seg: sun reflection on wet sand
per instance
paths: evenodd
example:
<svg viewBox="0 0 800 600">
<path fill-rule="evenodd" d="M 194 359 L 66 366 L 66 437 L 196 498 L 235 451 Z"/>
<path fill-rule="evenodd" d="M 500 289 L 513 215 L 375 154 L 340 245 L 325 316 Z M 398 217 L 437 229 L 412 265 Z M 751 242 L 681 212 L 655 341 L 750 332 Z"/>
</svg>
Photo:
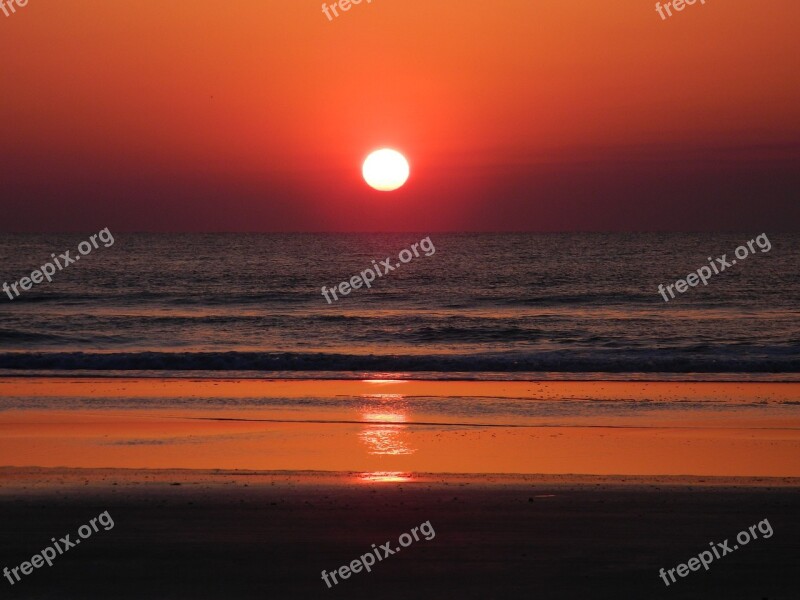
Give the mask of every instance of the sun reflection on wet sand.
<svg viewBox="0 0 800 600">
<path fill-rule="evenodd" d="M 405 415 L 398 413 L 392 413 L 372 414 L 363 414 L 362 419 L 369 421 L 374 421 L 378 423 L 386 421 L 392 423 L 365 427 L 359 434 L 361 441 L 367 446 L 369 455 L 408 455 L 417 451 L 408 445 L 403 437 L 406 426 L 395 423 L 405 420 Z"/>
<path fill-rule="evenodd" d="M 409 420 L 408 410 L 404 395 L 400 394 L 377 393 L 362 395 L 363 404 L 360 409 L 360 419 L 365 425 L 358 435 L 370 455 L 379 455 L 388 457 L 414 454 L 417 450 L 408 444 L 408 427 L 405 423 Z M 405 482 L 411 481 L 412 474 L 408 472 L 387 470 L 359 473 L 356 481 L 363 483 Z"/>
<path fill-rule="evenodd" d="M 358 482 L 366 483 L 387 482 L 407 482 L 412 480 L 412 474 L 407 472 L 376 471 L 374 472 L 367 472 L 358 474 L 357 479 Z"/>
<path fill-rule="evenodd" d="M 407 443 L 407 425 L 403 425 L 408 419 L 403 396 L 398 394 L 371 394 L 363 397 L 366 401 L 360 412 L 361 421 L 365 422 L 365 427 L 359 434 L 359 438 L 365 445 L 369 454 L 376 455 L 409 455 L 417 451 Z"/>
</svg>

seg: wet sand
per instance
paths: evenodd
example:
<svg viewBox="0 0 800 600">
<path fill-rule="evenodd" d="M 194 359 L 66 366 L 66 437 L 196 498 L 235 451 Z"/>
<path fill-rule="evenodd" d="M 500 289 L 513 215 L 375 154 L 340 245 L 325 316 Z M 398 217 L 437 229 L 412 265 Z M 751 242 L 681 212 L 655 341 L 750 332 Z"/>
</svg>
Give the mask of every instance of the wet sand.
<svg viewBox="0 0 800 600">
<path fill-rule="evenodd" d="M 18 379 L 0 379 L 0 465 L 88 468 L 151 468 L 430 472 L 461 473 L 571 473 L 649 475 L 800 476 L 800 383 L 576 382 L 322 381 L 189 380 L 181 379 Z M 454 416 L 429 408 L 462 397 L 464 405 L 482 405 L 474 414 Z M 329 397 L 329 404 L 309 406 L 305 398 Z"/>
<path fill-rule="evenodd" d="M 796 406 L 800 385 L 771 383 L 264 381 L 136 379 L 21 379 L 0 379 L 0 567 L 15 568 L 49 544 L 107 510 L 116 523 L 13 585 L 0 577 L 4 597 L 78 599 L 327 598 L 580 598 L 795 599 L 800 583 L 796 574 L 800 563 L 800 419 Z M 767 518 L 775 535 L 755 541 L 666 587 L 658 571 L 672 567 Z M 416 542 L 328 590 L 321 576 L 354 560 L 430 520 L 436 538 Z M 429 409 L 457 396 L 469 397 L 479 409 L 454 421 L 447 411 Z M 305 400 L 325 396 L 331 401 L 309 410 Z M 575 403 L 601 407 L 589 417 Z M 619 402 L 632 403 L 635 409 L 619 409 Z"/>
<path fill-rule="evenodd" d="M 364 480 L 356 473 L 266 473 L 240 472 L 13 469 L 0 469 L 1 565 L 14 567 L 47 545 L 50 539 L 71 533 L 105 510 L 114 520 L 113 530 L 100 531 L 13 586 L 0 579 L 4 597 L 81 599 L 202 598 L 546 598 L 550 599 L 657 598 L 796 599 L 800 535 L 800 481 L 793 479 L 548 476 L 509 476 L 419 475 L 401 483 Z M 707 548 L 710 541 L 722 542 L 766 517 L 774 530 L 772 538 L 756 540 L 666 588 L 657 570 L 675 567 Z M 390 540 L 394 549 L 400 535 L 429 520 L 436 536 L 428 542 L 423 538 L 328 590 L 320 575 L 323 569 L 330 572 Z"/>
</svg>

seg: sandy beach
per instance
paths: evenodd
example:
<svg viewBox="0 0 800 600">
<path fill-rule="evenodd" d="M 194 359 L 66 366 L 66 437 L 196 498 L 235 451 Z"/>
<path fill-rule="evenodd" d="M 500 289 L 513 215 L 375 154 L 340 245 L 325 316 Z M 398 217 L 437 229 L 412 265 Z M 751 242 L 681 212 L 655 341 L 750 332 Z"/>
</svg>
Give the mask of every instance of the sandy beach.
<svg viewBox="0 0 800 600">
<path fill-rule="evenodd" d="M 60 558 L 3 589 L 12 598 L 410 598 L 792 598 L 798 588 L 796 575 L 800 479 L 797 399 L 800 383 L 596 382 L 326 381 L 76 378 L 9 378 L 0 381 L 0 499 L 2 519 L 1 566 L 17 567 L 49 543 L 107 510 L 115 522 Z M 775 532 L 666 587 L 658 574 L 767 518 Z M 320 574 L 337 570 L 378 546 L 428 521 L 435 534 L 328 588 Z"/>
<path fill-rule="evenodd" d="M 421 474 L 405 482 L 353 482 L 354 473 L 271 473 L 169 470 L 153 470 L 1 469 L 0 508 L 4 520 L 0 564 L 14 567 L 49 543 L 51 536 L 64 536 L 105 510 L 114 518 L 114 528 L 98 533 L 13 586 L 3 585 L 5 598 L 327 598 L 581 598 L 792 599 L 796 595 L 800 480 L 793 479 L 548 476 L 482 476 Z M 709 543 L 734 538 L 739 531 L 766 518 L 775 531 L 771 539 L 759 539 L 666 587 L 658 575 L 659 569 L 675 567 L 707 548 Z M 422 539 L 328 589 L 321 577 L 322 570 L 333 571 L 391 539 L 394 549 L 399 535 L 428 520 L 436 534 L 431 540 Z"/>
</svg>

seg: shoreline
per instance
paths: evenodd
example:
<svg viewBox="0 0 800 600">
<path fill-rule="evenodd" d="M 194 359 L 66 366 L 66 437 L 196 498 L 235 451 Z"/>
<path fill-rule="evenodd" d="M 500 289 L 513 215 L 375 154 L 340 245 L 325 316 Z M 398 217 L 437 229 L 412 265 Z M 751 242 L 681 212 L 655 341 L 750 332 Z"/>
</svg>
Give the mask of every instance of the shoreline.
<svg viewBox="0 0 800 600">
<path fill-rule="evenodd" d="M 713 488 L 717 490 L 753 488 L 800 488 L 800 477 L 658 475 L 531 474 L 497 473 L 384 473 L 385 479 L 370 473 L 351 471 L 300 471 L 280 470 L 266 471 L 226 469 L 185 469 L 175 468 L 153 469 L 115 468 L 21 467 L 0 466 L 0 478 L 4 482 L 0 490 L 0 496 L 19 493 L 23 490 L 34 491 L 53 491 L 72 488 L 87 491 L 108 487 L 131 488 L 142 486 L 201 485 L 208 489 L 218 488 L 225 489 L 235 481 L 248 487 L 268 487 L 293 488 L 316 487 L 352 489 L 365 486 L 446 488 L 450 486 L 470 486 L 474 489 L 519 488 L 538 486 L 557 488 L 561 490 L 664 487 L 679 488 Z"/>
<path fill-rule="evenodd" d="M 546 382 L 551 383 L 570 382 L 685 383 L 716 383 L 795 384 L 800 383 L 800 372 L 643 372 L 639 371 L 623 372 L 598 372 L 590 371 L 508 372 L 486 371 L 464 372 L 410 371 L 378 372 L 352 371 L 278 371 L 152 370 L 126 370 L 122 371 L 82 369 L 52 371 L 34 369 L 30 370 L 0 369 L 0 380 L 31 379 L 117 380 L 122 379 L 132 380 L 165 379 L 206 381 L 314 381 L 354 381 L 373 380 L 380 377 L 398 381 L 485 382 Z"/>
<path fill-rule="evenodd" d="M 672 397 L 709 391 L 722 392 L 745 398 L 757 388 L 763 388 L 774 398 L 800 400 L 800 382 L 720 381 L 557 380 L 469 380 L 381 379 L 287 379 L 197 378 L 191 376 L 181 377 L 84 377 L 66 375 L 57 377 L 0 377 L 0 398 L 36 395 L 42 397 L 67 396 L 79 393 L 84 397 L 98 397 L 116 394 L 126 397 L 185 397 L 187 388 L 193 385 L 204 386 L 203 395 L 245 398 L 268 392 L 290 397 L 301 397 L 316 393 L 330 393 L 331 386 L 338 383 L 337 394 L 400 393 L 404 395 L 431 395 L 452 396 L 461 391 L 468 391 L 467 396 L 476 396 L 475 389 L 482 389 L 496 397 L 523 397 L 533 399 L 544 399 L 563 398 L 563 394 L 581 390 L 592 389 L 593 399 L 618 399 L 622 390 L 640 397 L 646 390 Z M 533 385 L 539 387 L 535 395 L 512 395 L 530 392 Z"/>
</svg>

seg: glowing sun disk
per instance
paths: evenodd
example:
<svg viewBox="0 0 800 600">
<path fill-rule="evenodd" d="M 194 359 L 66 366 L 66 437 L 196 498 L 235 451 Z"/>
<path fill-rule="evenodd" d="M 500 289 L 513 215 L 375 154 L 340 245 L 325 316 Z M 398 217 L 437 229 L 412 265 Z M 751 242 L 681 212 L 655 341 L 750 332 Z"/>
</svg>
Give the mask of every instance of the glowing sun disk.
<svg viewBox="0 0 800 600">
<path fill-rule="evenodd" d="M 403 155 L 392 149 L 385 148 L 372 152 L 363 163 L 362 173 L 365 180 L 370 186 L 379 191 L 393 191 L 404 185 L 409 176 L 409 164 Z"/>
</svg>

